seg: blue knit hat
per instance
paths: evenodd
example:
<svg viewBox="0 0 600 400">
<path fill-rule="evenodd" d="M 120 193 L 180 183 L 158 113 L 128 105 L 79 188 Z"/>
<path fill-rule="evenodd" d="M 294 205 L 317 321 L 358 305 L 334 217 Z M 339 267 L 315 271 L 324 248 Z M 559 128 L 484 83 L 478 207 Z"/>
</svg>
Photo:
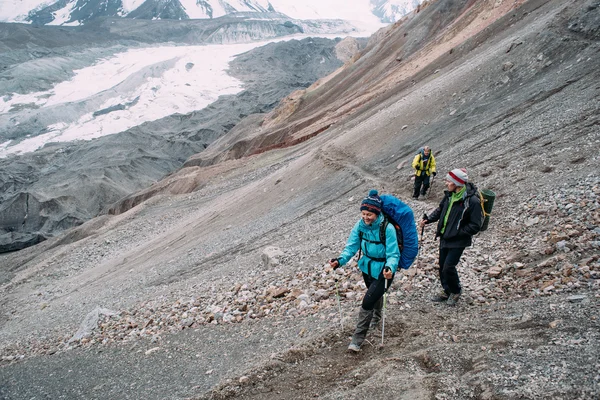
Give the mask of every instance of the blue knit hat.
<svg viewBox="0 0 600 400">
<path fill-rule="evenodd" d="M 368 196 L 361 202 L 360 211 L 365 210 L 373 213 L 377 215 L 381 214 L 382 203 L 377 190 L 370 190 Z"/>
</svg>

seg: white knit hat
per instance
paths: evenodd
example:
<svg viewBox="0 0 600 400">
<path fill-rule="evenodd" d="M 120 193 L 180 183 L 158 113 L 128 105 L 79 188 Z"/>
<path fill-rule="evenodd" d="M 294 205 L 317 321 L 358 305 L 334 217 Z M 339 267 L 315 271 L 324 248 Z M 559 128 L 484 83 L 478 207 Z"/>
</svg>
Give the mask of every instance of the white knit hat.
<svg viewBox="0 0 600 400">
<path fill-rule="evenodd" d="M 467 172 L 465 168 L 458 168 L 451 171 L 446 175 L 446 179 L 451 182 L 460 187 L 465 186 L 466 182 L 468 181 L 468 177 Z"/>
</svg>

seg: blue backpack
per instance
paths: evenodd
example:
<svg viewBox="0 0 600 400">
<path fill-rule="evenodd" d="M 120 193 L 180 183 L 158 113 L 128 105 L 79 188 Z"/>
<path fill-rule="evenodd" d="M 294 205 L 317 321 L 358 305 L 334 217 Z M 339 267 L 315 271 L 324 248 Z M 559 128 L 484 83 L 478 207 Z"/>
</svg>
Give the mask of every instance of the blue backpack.
<svg viewBox="0 0 600 400">
<path fill-rule="evenodd" d="M 396 234 L 401 256 L 399 261 L 398 268 L 407 269 L 411 266 L 418 254 L 418 234 L 413 212 L 409 206 L 397 198 L 391 195 L 381 195 L 382 205 L 382 211 L 386 221 L 381 224 L 380 233 L 380 240 L 385 244 L 385 233 L 388 222 L 392 224 L 396 230 Z"/>
</svg>

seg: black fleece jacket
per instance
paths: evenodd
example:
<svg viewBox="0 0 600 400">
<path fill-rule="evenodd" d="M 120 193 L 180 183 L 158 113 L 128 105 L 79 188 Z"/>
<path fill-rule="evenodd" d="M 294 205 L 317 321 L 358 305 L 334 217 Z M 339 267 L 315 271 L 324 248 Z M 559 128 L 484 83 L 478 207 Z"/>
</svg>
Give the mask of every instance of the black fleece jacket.
<svg viewBox="0 0 600 400">
<path fill-rule="evenodd" d="M 450 211 L 445 230 L 443 234 L 441 233 L 443 226 L 444 217 L 449 206 L 452 193 L 445 191 L 444 197 L 437 208 L 427 217 L 427 224 L 438 221 L 436 237 L 441 237 L 440 242 L 442 248 L 461 248 L 471 246 L 472 242 L 472 236 L 478 233 L 482 225 L 484 216 L 480 201 L 477 187 L 471 183 L 467 181 L 465 192 L 462 199 L 454 203 Z"/>
</svg>

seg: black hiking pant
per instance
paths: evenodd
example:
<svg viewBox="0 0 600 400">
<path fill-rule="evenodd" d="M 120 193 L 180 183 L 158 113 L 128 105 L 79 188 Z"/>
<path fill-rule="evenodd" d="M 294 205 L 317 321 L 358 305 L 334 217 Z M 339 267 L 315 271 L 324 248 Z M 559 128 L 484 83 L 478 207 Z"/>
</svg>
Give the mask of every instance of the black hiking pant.
<svg viewBox="0 0 600 400">
<path fill-rule="evenodd" d="M 430 176 L 428 175 L 423 171 L 419 176 L 415 175 L 413 197 L 418 199 L 419 195 L 419 194 L 424 195 L 426 195 L 428 188 L 429 190 L 430 184 Z"/>
<path fill-rule="evenodd" d="M 383 270 L 377 279 L 363 272 L 363 278 L 365 283 L 367 287 L 367 291 L 363 299 L 362 304 L 362 308 L 366 310 L 372 310 L 375 308 L 376 304 L 383 296 L 385 292 L 385 283 L 386 279 L 383 277 Z M 392 279 L 387 280 L 387 285 L 388 289 L 391 285 L 393 280 L 393 276 Z"/>
<path fill-rule="evenodd" d="M 444 290 L 448 295 L 453 294 L 461 294 L 461 287 L 459 277 L 456 268 L 460 260 L 460 258 L 465 248 L 464 247 L 456 248 L 440 247 L 439 254 L 439 273 L 441 284 Z"/>
</svg>

